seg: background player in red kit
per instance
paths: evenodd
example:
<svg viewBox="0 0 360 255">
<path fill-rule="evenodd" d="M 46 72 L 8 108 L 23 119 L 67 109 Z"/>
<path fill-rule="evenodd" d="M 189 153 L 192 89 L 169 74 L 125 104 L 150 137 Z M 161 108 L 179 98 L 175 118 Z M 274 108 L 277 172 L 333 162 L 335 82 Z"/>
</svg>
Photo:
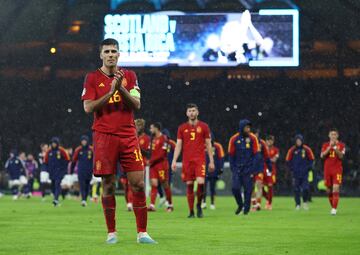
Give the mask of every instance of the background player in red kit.
<svg viewBox="0 0 360 255">
<path fill-rule="evenodd" d="M 256 137 L 257 137 L 259 142 L 261 155 L 263 163 L 263 169 L 260 169 L 261 172 L 257 173 L 254 177 L 254 183 L 255 181 L 253 196 L 252 201 L 253 207 L 253 211 L 256 211 L 261 210 L 261 201 L 263 188 L 264 176 L 264 172 L 269 171 L 270 173 L 272 169 L 272 165 L 270 160 L 269 151 L 266 142 L 262 139 L 260 137 L 260 131 L 258 128 L 255 133 Z"/>
<path fill-rule="evenodd" d="M 159 182 L 163 185 L 168 203 L 167 211 L 169 212 L 173 211 L 171 191 L 169 183 L 169 164 L 167 156 L 168 146 L 168 138 L 161 133 L 161 123 L 154 123 L 150 125 L 150 131 L 153 137 L 151 144 L 151 155 L 149 163 L 150 165 L 151 194 L 151 203 L 149 207 L 149 211 L 155 211 L 155 203 L 158 191 Z"/>
<path fill-rule="evenodd" d="M 140 109 L 140 91 L 135 73 L 129 70 L 118 68 L 117 64 L 119 56 L 119 46 L 117 41 L 113 39 L 105 39 L 100 46 L 100 57 L 103 62 L 102 67 L 92 72 L 87 74 L 82 94 L 84 109 L 86 113 L 94 113 L 93 133 L 94 149 L 94 175 L 102 177 L 103 192 L 102 201 L 108 232 L 107 243 L 116 243 L 117 239 L 115 219 L 116 202 L 115 197 L 116 172 L 118 160 L 126 174 L 133 192 L 133 208 L 136 218 L 137 229 L 138 235 L 136 240 L 140 243 L 156 243 L 146 232 L 147 224 L 147 214 L 146 199 L 144 189 L 144 169 L 141 152 L 139 146 L 134 123 L 134 110 Z"/>
<path fill-rule="evenodd" d="M 330 204 L 332 208 L 331 213 L 332 215 L 336 215 L 339 198 L 339 194 L 340 186 L 342 182 L 342 175 L 343 169 L 342 164 L 342 160 L 345 154 L 345 144 L 338 140 L 339 136 L 338 130 L 332 128 L 329 133 L 329 137 L 330 141 L 323 144 L 320 157 L 324 160 L 324 177 Z"/>
<path fill-rule="evenodd" d="M 144 167 L 145 167 L 149 158 L 150 150 L 150 140 L 151 142 L 150 136 L 145 133 L 145 125 L 146 123 L 144 119 L 136 119 L 135 122 L 135 124 L 139 141 L 139 145 L 143 156 Z"/>
<path fill-rule="evenodd" d="M 194 181 L 196 180 L 198 185 L 197 190 L 197 217 L 202 218 L 203 216 L 201 204 L 204 194 L 204 188 L 206 169 L 205 165 L 206 161 L 204 149 L 206 148 L 209 158 L 209 170 L 211 173 L 215 169 L 209 128 L 207 124 L 198 120 L 199 111 L 197 105 L 193 104 L 188 104 L 186 114 L 188 118 L 188 122 L 184 123 L 178 127 L 177 140 L 172 164 L 172 170 L 176 172 L 176 163 L 182 149 L 183 151 L 183 160 L 182 179 L 187 185 L 187 197 L 190 213 L 188 217 L 190 218 L 194 218 Z"/>
<path fill-rule="evenodd" d="M 266 138 L 266 143 L 268 147 L 269 155 L 272 165 L 272 172 L 265 170 L 264 175 L 263 190 L 263 194 L 266 199 L 266 204 L 265 209 L 269 210 L 273 210 L 272 209 L 273 187 L 276 182 L 276 172 L 277 170 L 276 163 L 279 157 L 279 150 L 275 145 L 274 147 L 275 137 L 272 135 L 268 135 Z"/>
</svg>

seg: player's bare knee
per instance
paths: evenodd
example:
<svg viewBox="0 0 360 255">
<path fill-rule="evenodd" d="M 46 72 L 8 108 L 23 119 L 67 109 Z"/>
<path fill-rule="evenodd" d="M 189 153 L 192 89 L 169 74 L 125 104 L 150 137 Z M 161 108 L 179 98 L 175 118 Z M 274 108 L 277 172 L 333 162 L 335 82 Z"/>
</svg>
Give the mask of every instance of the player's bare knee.
<svg viewBox="0 0 360 255">
<path fill-rule="evenodd" d="M 139 180 L 139 181 L 132 182 L 131 185 L 133 191 L 138 192 L 144 191 L 145 185 L 145 184 L 143 180 Z"/>
<path fill-rule="evenodd" d="M 201 178 L 198 178 L 197 181 L 198 184 L 204 184 L 205 183 L 205 179 Z"/>
<path fill-rule="evenodd" d="M 113 176 L 104 176 L 102 179 L 103 188 L 103 192 L 105 196 L 112 195 L 116 194 L 115 193 L 115 182 Z"/>
</svg>

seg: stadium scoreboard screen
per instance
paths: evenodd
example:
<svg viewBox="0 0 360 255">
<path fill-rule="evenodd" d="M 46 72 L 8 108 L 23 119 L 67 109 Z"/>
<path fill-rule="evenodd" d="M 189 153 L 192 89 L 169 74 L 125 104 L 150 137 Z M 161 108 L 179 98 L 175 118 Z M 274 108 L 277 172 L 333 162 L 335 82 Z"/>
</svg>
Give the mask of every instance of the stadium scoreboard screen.
<svg viewBox="0 0 360 255">
<path fill-rule="evenodd" d="M 299 66 L 299 14 L 297 10 L 272 10 L 260 10 L 257 14 L 246 11 L 242 13 L 206 13 L 188 14 L 180 12 L 163 12 L 148 14 L 107 14 L 104 19 L 104 38 L 113 38 L 118 40 L 121 56 L 118 64 L 122 66 L 222 66 L 230 66 L 247 65 L 251 67 L 294 66 Z"/>
</svg>

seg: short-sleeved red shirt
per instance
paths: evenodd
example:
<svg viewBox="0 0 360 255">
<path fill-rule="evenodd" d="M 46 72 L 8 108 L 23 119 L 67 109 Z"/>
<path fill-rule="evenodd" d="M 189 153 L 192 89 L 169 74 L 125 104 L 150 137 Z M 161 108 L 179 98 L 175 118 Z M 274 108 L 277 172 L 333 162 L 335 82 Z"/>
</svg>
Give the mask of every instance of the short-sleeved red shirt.
<svg viewBox="0 0 360 255">
<path fill-rule="evenodd" d="M 337 155 L 335 152 L 334 148 L 335 147 L 331 148 L 329 152 L 324 159 L 324 169 L 325 171 L 336 172 L 342 172 L 343 168 L 342 165 L 342 161 Z M 345 144 L 341 142 L 338 142 L 336 145 L 337 149 L 341 151 L 344 155 L 345 153 Z M 322 147 L 321 152 L 323 152 L 330 146 L 330 142 L 325 142 Z"/>
<path fill-rule="evenodd" d="M 197 125 L 192 125 L 188 122 L 184 123 L 178 127 L 177 139 L 182 139 L 183 162 L 198 161 L 205 161 L 205 152 L 206 144 L 205 140 L 210 138 L 210 130 L 208 126 L 205 122 L 199 121 L 195 124 Z"/>
<path fill-rule="evenodd" d="M 140 149 L 144 152 L 146 152 L 150 150 L 150 142 L 151 140 L 149 136 L 145 133 L 142 133 L 144 134 L 138 136 Z"/>
<path fill-rule="evenodd" d="M 270 148 L 269 149 L 269 155 L 270 159 L 274 158 L 275 156 L 279 157 L 279 149 L 277 147 L 273 146 Z M 272 162 L 272 173 L 275 174 L 276 174 L 277 169 L 276 167 L 276 163 Z"/>
<path fill-rule="evenodd" d="M 158 137 L 154 137 L 151 144 L 151 151 L 150 166 L 152 166 L 158 163 L 166 161 L 167 163 L 167 156 L 168 144 L 168 140 L 166 136 L 164 135 L 162 135 Z"/>
<path fill-rule="evenodd" d="M 94 112 L 94 122 L 92 128 L 95 131 L 116 135 L 122 137 L 136 136 L 136 130 L 134 122 L 134 117 L 133 110 L 125 104 L 119 92 L 117 90 L 109 100 L 108 103 L 102 107 L 98 112 Z M 111 83 L 114 78 L 107 75 L 99 69 L 95 71 L 88 73 L 85 79 L 81 100 L 96 100 L 103 96 L 110 91 Z M 132 71 L 123 69 L 124 73 L 124 79 L 123 84 L 128 91 L 135 89 L 140 92 L 138 85 L 136 74 Z"/>
</svg>

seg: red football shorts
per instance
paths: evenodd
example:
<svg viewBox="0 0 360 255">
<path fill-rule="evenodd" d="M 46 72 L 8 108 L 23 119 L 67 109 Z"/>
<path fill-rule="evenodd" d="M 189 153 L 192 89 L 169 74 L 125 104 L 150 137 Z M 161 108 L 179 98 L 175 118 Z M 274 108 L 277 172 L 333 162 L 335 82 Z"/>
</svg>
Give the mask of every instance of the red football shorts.
<svg viewBox="0 0 360 255">
<path fill-rule="evenodd" d="M 264 177 L 264 182 L 263 180 L 264 185 L 272 185 L 276 183 L 276 175 L 274 174 L 272 174 L 269 176 L 265 174 Z"/>
<path fill-rule="evenodd" d="M 328 187 L 332 187 L 334 185 L 341 185 L 342 181 L 342 171 L 340 170 L 326 170 L 324 171 L 324 175 L 325 185 Z"/>
<path fill-rule="evenodd" d="M 258 181 L 263 182 L 264 178 L 264 174 L 263 173 L 259 173 L 254 176 L 254 180 L 255 182 Z"/>
<path fill-rule="evenodd" d="M 167 159 L 165 161 L 157 163 L 157 164 L 151 167 L 150 168 L 150 179 L 157 179 L 161 181 L 162 182 L 169 180 L 169 165 Z"/>
<path fill-rule="evenodd" d="M 124 138 L 115 135 L 97 132 L 93 132 L 94 152 L 94 161 L 93 174 L 96 176 L 111 175 L 115 175 L 117 171 L 117 162 L 119 162 L 124 172 L 140 171 L 144 171 L 142 156 L 137 137 L 133 136 Z"/>
<path fill-rule="evenodd" d="M 185 182 L 188 181 L 192 181 L 196 180 L 196 178 L 200 177 L 205 178 L 206 172 L 205 162 L 203 161 L 192 161 L 188 162 L 183 162 L 182 176 L 182 180 Z"/>
</svg>

